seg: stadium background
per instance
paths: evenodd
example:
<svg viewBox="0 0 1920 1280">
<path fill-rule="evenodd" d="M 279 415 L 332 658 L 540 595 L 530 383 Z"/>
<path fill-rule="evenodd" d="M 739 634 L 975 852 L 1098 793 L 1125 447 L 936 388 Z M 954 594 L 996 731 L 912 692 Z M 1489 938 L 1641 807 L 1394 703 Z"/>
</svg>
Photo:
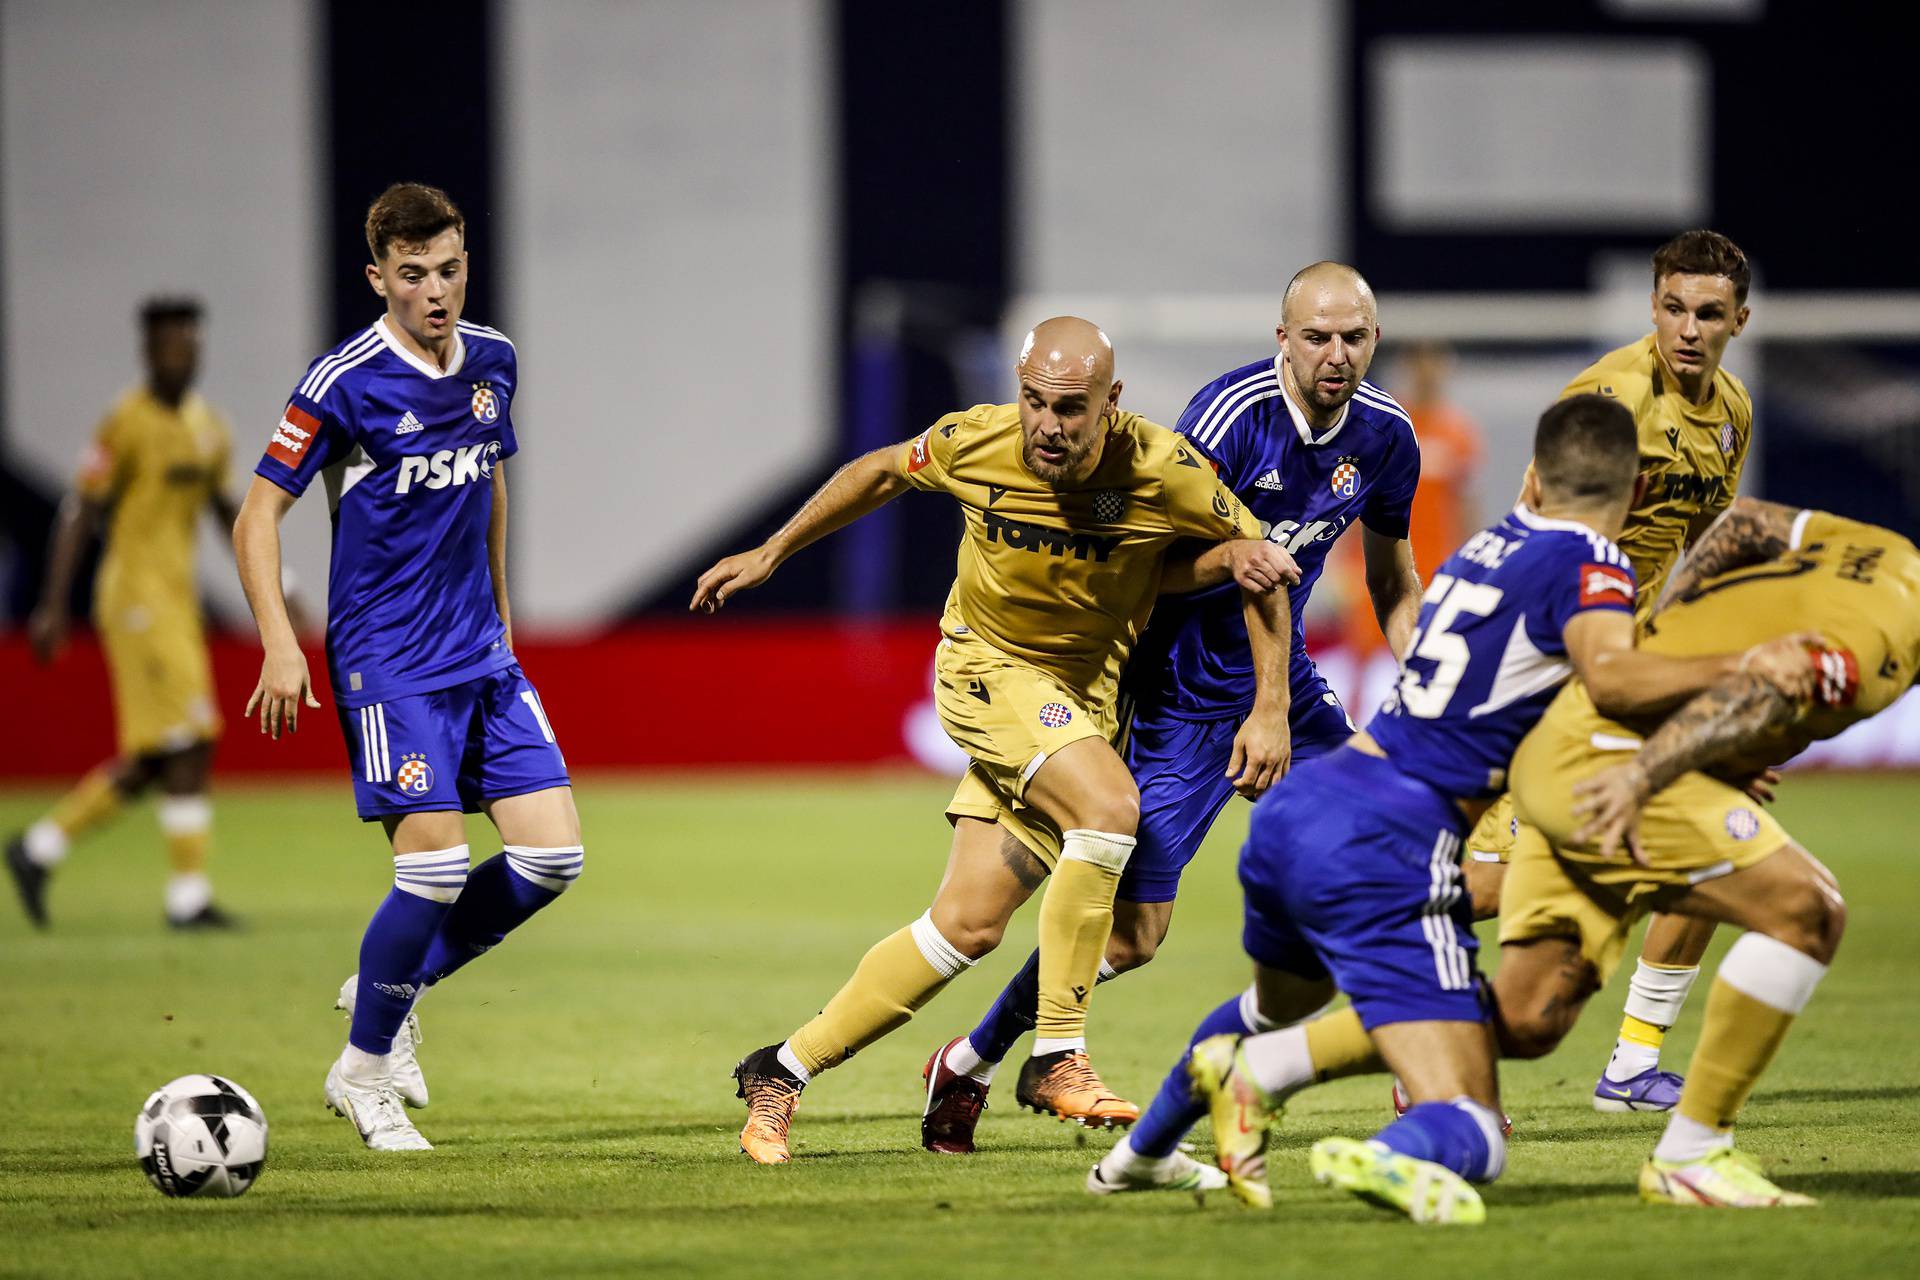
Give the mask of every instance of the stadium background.
<svg viewBox="0 0 1920 1280">
<path fill-rule="evenodd" d="M 1057 309 L 1087 313 L 1114 336 L 1131 407 L 1167 422 L 1210 376 L 1269 350 L 1278 290 L 1295 266 L 1327 255 L 1357 262 L 1381 293 L 1385 344 L 1373 377 L 1392 390 L 1415 340 L 1454 348 L 1448 400 L 1480 425 L 1486 452 L 1470 500 L 1490 515 L 1516 487 L 1534 414 L 1587 359 L 1646 330 L 1646 253 L 1675 229 L 1704 223 L 1732 234 L 1756 260 L 1755 321 L 1726 362 L 1756 392 L 1757 438 L 1748 491 L 1920 529 L 1920 268 L 1905 202 L 1890 196 L 1884 131 L 1910 116 L 1899 41 L 1858 41 L 1841 64 L 1808 59 L 1849 6 L 1733 0 L 1631 0 L 1441 11 L 1415 3 L 1043 0 L 922 7 L 845 0 L 610 3 L 520 0 L 424 9 L 293 0 L 4 1 L 0 18 L 0 678 L 16 733 L 0 735 L 0 779 L 73 775 L 111 750 L 104 667 L 84 640 L 51 669 L 34 668 L 19 627 L 38 592 L 52 507 L 98 414 L 138 372 L 133 307 L 152 291 L 199 293 L 211 311 L 202 389 L 233 421 L 241 482 L 306 361 L 374 316 L 358 225 L 369 197 L 397 178 L 440 183 L 466 208 L 476 273 L 467 315 L 516 336 L 524 363 L 511 561 L 519 645 L 577 767 L 953 765 L 921 701 L 958 518 L 949 503 L 909 498 L 806 554 L 716 620 L 688 620 L 683 607 L 699 569 L 762 535 L 846 456 L 909 435 L 949 407 L 1005 397 L 1017 333 Z M 202 564 L 224 709 L 234 717 L 258 666 L 230 561 L 209 525 Z M 219 775 L 297 769 L 337 778 L 341 741 L 328 724 L 278 748 L 230 731 Z M 1325 664 L 1359 714 L 1381 672 L 1345 646 L 1337 573 L 1311 619 Z M 1830 763 L 1920 762 L 1920 715 L 1911 703 L 1826 752 Z M 316 604 L 324 594 L 327 520 L 316 499 L 290 518 L 287 555 Z"/>
</svg>

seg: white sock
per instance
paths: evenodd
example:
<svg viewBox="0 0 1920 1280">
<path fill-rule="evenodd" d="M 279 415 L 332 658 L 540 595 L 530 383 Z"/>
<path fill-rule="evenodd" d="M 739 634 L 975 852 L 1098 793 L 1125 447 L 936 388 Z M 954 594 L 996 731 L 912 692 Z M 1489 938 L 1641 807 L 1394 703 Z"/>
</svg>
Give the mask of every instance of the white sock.
<svg viewBox="0 0 1920 1280">
<path fill-rule="evenodd" d="M 793 1050 L 789 1040 L 781 1044 L 777 1052 L 777 1057 L 780 1063 L 797 1078 L 802 1085 L 810 1083 L 811 1073 L 801 1062 Z"/>
<path fill-rule="evenodd" d="M 350 1083 L 358 1087 L 376 1087 L 387 1083 L 391 1076 L 391 1054 L 373 1054 L 363 1051 L 349 1043 L 343 1051 L 340 1060 L 343 1077 Z"/>
<path fill-rule="evenodd" d="M 1124 1137 L 1100 1161 L 1101 1166 L 1108 1172 L 1117 1176 L 1136 1170 L 1150 1170 L 1173 1158 L 1171 1154 L 1165 1157 L 1153 1157 L 1140 1154 L 1131 1147 L 1130 1137 Z"/>
<path fill-rule="evenodd" d="M 1642 959 L 1637 964 L 1624 1007 L 1624 1014 L 1661 1029 L 1663 1033 L 1676 1023 L 1689 993 L 1700 972 L 1698 967 L 1678 968 L 1655 966 Z M 1604 1074 L 1605 1078 L 1618 1083 L 1659 1066 L 1660 1048 L 1623 1038 L 1618 1039 Z"/>
<path fill-rule="evenodd" d="M 983 1085 L 990 1084 L 999 1064 L 984 1060 L 971 1043 L 970 1038 L 962 1037 L 948 1049 L 944 1062 L 945 1067 L 957 1074 L 968 1077 Z"/>
<path fill-rule="evenodd" d="M 165 892 L 165 911 L 168 918 L 177 922 L 192 918 L 212 902 L 211 879 L 203 872 L 172 873 L 167 882 Z"/>
<path fill-rule="evenodd" d="M 1622 1038 L 1617 1041 L 1603 1074 L 1605 1079 L 1614 1083 L 1622 1083 L 1643 1072 L 1658 1067 L 1660 1055 L 1659 1048 Z"/>
<path fill-rule="evenodd" d="M 1733 1136 L 1730 1130 L 1724 1132 L 1686 1117 L 1677 1110 L 1670 1112 L 1667 1125 L 1653 1153 L 1656 1159 L 1684 1162 L 1703 1159 L 1719 1149 L 1733 1145 Z"/>
<path fill-rule="evenodd" d="M 1284 1098 L 1314 1082 L 1315 1072 L 1304 1026 L 1297 1025 L 1280 1030 L 1247 1037 L 1241 1044 L 1241 1049 L 1254 1082 L 1271 1097 Z"/>
<path fill-rule="evenodd" d="M 1032 1048 L 1032 1056 L 1036 1057 L 1059 1052 L 1085 1052 L 1086 1041 L 1084 1036 L 1052 1038 L 1035 1037 Z"/>
<path fill-rule="evenodd" d="M 65 831 L 50 819 L 41 819 L 28 828 L 22 839 L 27 859 L 39 867 L 50 867 L 65 859 L 69 849 L 69 839 Z"/>
</svg>

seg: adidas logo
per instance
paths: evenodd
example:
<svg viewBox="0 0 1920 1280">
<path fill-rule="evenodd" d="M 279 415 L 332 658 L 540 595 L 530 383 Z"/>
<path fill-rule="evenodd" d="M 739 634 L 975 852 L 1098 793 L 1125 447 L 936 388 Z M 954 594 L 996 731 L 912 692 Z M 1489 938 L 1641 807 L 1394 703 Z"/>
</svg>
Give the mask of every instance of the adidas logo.
<svg viewBox="0 0 1920 1280">
<path fill-rule="evenodd" d="M 1254 485 L 1256 489 L 1268 490 L 1278 492 L 1283 490 L 1284 484 L 1277 469 L 1271 469 L 1254 481 Z"/>
<path fill-rule="evenodd" d="M 395 428 L 395 434 L 407 434 L 422 431 L 425 427 L 409 409 Z"/>
</svg>

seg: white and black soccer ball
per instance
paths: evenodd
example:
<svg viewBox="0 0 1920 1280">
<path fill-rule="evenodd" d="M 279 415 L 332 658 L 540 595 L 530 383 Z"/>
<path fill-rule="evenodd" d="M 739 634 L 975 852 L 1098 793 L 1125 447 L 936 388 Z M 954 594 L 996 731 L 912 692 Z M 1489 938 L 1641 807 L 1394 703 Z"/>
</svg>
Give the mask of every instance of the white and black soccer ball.
<svg viewBox="0 0 1920 1280">
<path fill-rule="evenodd" d="M 236 1083 L 217 1075 L 192 1074 L 171 1081 L 150 1096 L 135 1120 L 135 1155 L 155 1187 L 168 1197 L 235 1197 L 245 1193 L 258 1178 L 266 1161 L 268 1128 L 264 1113 L 254 1098 Z"/>
</svg>

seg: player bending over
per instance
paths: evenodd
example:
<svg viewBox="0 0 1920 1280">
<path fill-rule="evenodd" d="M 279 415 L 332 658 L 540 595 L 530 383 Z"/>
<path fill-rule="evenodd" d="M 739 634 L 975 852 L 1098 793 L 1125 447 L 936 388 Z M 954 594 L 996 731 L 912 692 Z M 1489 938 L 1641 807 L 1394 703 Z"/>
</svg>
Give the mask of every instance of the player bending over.
<svg viewBox="0 0 1920 1280">
<path fill-rule="evenodd" d="M 1287 553 L 1261 539 L 1257 521 L 1175 433 L 1117 408 L 1121 390 L 1107 337 L 1085 320 L 1063 316 L 1031 331 L 1018 361 L 1019 402 L 950 414 L 906 445 L 876 450 L 846 465 L 760 548 L 721 561 L 700 578 L 691 608 L 713 612 L 735 593 L 762 583 L 792 553 L 912 488 L 946 491 L 962 504 L 966 525 L 936 657 L 936 703 L 943 725 L 972 761 L 946 812 L 955 829 L 947 869 L 928 912 L 873 947 L 823 1011 L 784 1041 L 748 1054 L 734 1072 L 749 1113 L 740 1148 L 759 1164 L 788 1161 L 790 1124 L 801 1091 L 812 1079 L 893 1030 L 997 945 L 1012 914 L 1050 874 L 1040 910 L 1037 1035 L 1015 1091 L 1020 1104 L 1092 1127 L 1131 1124 L 1138 1109 L 1106 1087 L 1085 1050 L 1087 1010 L 1113 923 L 1115 892 L 1135 846 L 1141 798 L 1115 745 L 1118 676 L 1160 588 L 1163 558 L 1177 538 L 1213 542 L 1195 570 L 1204 576 L 1227 568 L 1243 586 L 1258 691 L 1235 737 L 1229 764 L 1237 786 L 1257 795 L 1286 767 L 1286 610 L 1279 582 L 1299 576 Z"/>
<path fill-rule="evenodd" d="M 1508 758 L 1571 672 L 1580 674 L 1615 714 L 1641 714 L 1672 706 L 1745 664 L 1769 664 L 1776 679 L 1810 683 L 1805 656 L 1793 641 L 1754 653 L 1672 658 L 1634 649 L 1632 569 L 1613 539 L 1642 489 L 1632 416 L 1607 398 L 1583 394 L 1556 403 L 1540 419 L 1521 506 L 1470 540 L 1435 572 L 1395 689 L 1351 746 L 1297 770 L 1256 808 L 1240 868 L 1247 914 L 1244 936 L 1261 992 L 1329 978 L 1352 999 L 1352 1007 L 1295 1028 L 1239 1039 L 1215 1036 L 1193 1047 L 1186 1067 L 1199 1095 L 1179 1110 L 1181 1130 L 1212 1103 L 1220 1163 L 1243 1200 L 1267 1205 L 1264 1153 L 1268 1114 L 1287 1093 L 1328 1074 L 1315 1069 L 1344 1052 L 1399 1071 L 1413 1106 L 1369 1143 L 1332 1138 L 1316 1146 L 1312 1165 L 1318 1177 L 1426 1221 L 1478 1222 L 1485 1212 L 1471 1183 L 1497 1177 L 1505 1159 L 1492 1041 L 1475 964 L 1476 944 L 1458 862 L 1463 836 L 1508 781 Z"/>
<path fill-rule="evenodd" d="M 1292 624 L 1287 698 L 1290 761 L 1312 760 L 1347 741 L 1353 725 L 1306 652 L 1303 614 L 1333 543 L 1350 525 L 1362 525 L 1368 587 L 1383 632 L 1396 653 L 1403 652 L 1419 608 L 1420 587 L 1407 541 L 1411 505 L 1419 474 L 1419 451 L 1410 420 L 1389 395 L 1364 380 L 1379 334 L 1373 292 L 1356 270 L 1343 264 L 1319 261 L 1295 274 L 1283 295 L 1278 354 L 1236 369 L 1202 387 L 1185 409 L 1177 429 L 1256 516 L 1267 538 L 1295 556 L 1302 578 L 1289 592 Z M 1132 712 L 1123 750 L 1142 801 L 1137 843 L 1120 880 L 1102 979 L 1146 965 L 1167 935 L 1180 878 L 1235 789 L 1228 767 L 1236 732 L 1255 701 L 1255 674 L 1240 599 L 1226 584 L 1159 601 L 1122 680 Z M 940 1153 L 968 1153 L 995 1067 L 1037 1016 L 1037 953 L 1006 987 L 973 1032 L 945 1044 L 927 1063 L 923 1146 Z M 1127 1168 L 1124 1182 L 1089 1184 L 1102 1192 L 1186 1185 L 1211 1172 L 1177 1150 L 1178 1133 L 1134 1130 L 1126 1145 L 1146 1158 Z M 1227 1001 L 1202 1024 L 1200 1035 L 1270 1029 L 1318 1011 L 1332 992 L 1301 990 L 1298 1005 L 1262 1012 L 1251 993 Z"/>
<path fill-rule="evenodd" d="M 201 347 L 201 306 L 191 299 L 151 299 L 141 310 L 147 383 L 124 394 L 100 425 L 56 525 L 42 598 L 29 623 L 36 657 L 51 662 L 66 641 L 68 599 L 82 549 L 95 530 L 106 524 L 105 548 L 95 582 L 94 619 L 108 660 L 120 754 L 92 771 L 45 816 L 8 841 L 5 858 L 24 908 L 34 925 L 46 927 L 46 885 L 74 839 L 112 819 L 125 803 L 158 785 L 158 816 L 172 872 L 165 888 L 164 917 L 175 929 L 230 928 L 236 921 L 214 902 L 206 867 L 213 819 L 207 779 L 220 728 L 194 573 L 194 538 L 203 511 L 231 526 L 236 510 L 229 493 L 230 433 L 222 416 L 193 389 Z"/>
<path fill-rule="evenodd" d="M 500 332 L 461 320 L 468 269 L 463 216 L 442 191 L 419 184 L 397 184 L 375 201 L 367 214 L 368 281 L 387 305 L 385 316 L 310 365 L 261 461 L 233 532 L 241 575 L 266 650 L 260 679 L 245 712 L 275 737 L 296 730 L 301 706 L 316 707 L 306 662 L 288 625 L 280 587 L 280 520 L 317 476 L 324 482 L 334 522 L 327 643 L 330 678 L 348 748 L 358 813 L 383 825 L 393 854 L 394 887 L 374 913 L 361 943 L 358 972 L 341 987 L 338 1004 L 352 1019 L 347 1045 L 326 1075 L 325 1099 L 375 1151 L 429 1149 L 401 1105 L 424 1107 L 429 1099 L 414 1051 L 419 1029 L 412 1007 L 423 990 L 489 949 L 571 885 L 583 866 L 580 830 L 564 761 L 539 698 L 513 657 L 505 573 L 506 462 L 518 449 L 509 409 L 518 384 L 515 348 Z M 484 811 L 499 831 L 504 851 L 470 870 L 463 812 Z"/>
</svg>

